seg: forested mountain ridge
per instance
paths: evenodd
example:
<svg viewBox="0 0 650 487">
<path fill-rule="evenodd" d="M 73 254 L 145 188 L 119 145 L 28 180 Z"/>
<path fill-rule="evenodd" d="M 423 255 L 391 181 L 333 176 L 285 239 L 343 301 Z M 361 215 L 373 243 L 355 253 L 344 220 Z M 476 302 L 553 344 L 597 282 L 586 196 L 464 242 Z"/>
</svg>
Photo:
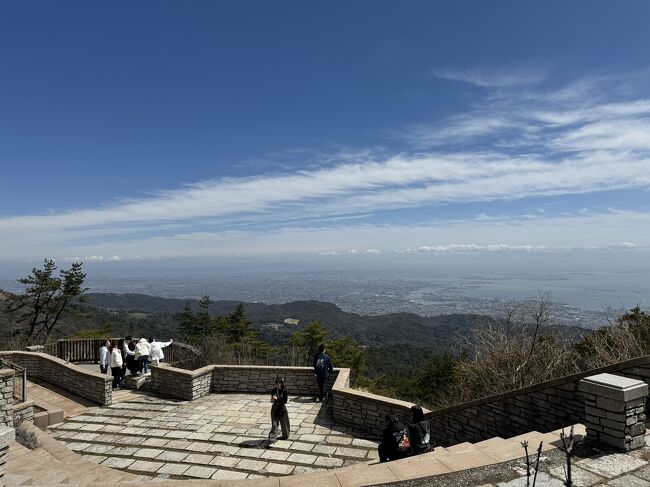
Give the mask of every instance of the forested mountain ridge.
<svg viewBox="0 0 650 487">
<path fill-rule="evenodd" d="M 444 315 L 431 317 L 424 317 L 410 313 L 397 313 L 374 316 L 368 316 L 344 311 L 331 302 L 309 301 L 296 301 L 280 304 L 251 303 L 245 302 L 246 315 L 260 331 L 262 338 L 272 343 L 281 343 L 293 332 L 302 329 L 308 322 L 319 320 L 331 331 L 333 336 L 349 336 L 366 345 L 384 345 L 392 343 L 412 343 L 433 348 L 437 351 L 449 350 L 457 336 L 470 328 L 479 316 L 467 314 Z M 199 308 L 197 301 L 172 298 L 165 298 L 140 294 L 89 293 L 88 306 L 109 312 L 118 310 L 138 313 L 159 315 L 180 313 L 188 301 L 196 312 Z M 221 300 L 210 303 L 210 313 L 216 315 L 224 315 L 232 312 L 238 301 Z M 282 323 L 287 317 L 300 320 L 299 325 L 287 325 Z"/>
</svg>

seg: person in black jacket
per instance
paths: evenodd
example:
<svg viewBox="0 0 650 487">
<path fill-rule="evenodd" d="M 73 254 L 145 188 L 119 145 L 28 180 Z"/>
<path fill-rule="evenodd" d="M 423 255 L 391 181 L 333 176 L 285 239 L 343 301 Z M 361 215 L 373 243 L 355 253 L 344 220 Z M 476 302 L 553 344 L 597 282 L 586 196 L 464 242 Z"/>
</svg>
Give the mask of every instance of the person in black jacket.
<svg viewBox="0 0 650 487">
<path fill-rule="evenodd" d="M 408 427 L 402 423 L 396 415 L 387 415 L 386 419 L 388 423 L 383 433 L 383 440 L 378 447 L 378 451 L 381 462 L 391 461 L 411 456 L 413 453 L 409 436 Z"/>
<path fill-rule="evenodd" d="M 325 352 L 325 345 L 321 344 L 319 347 L 319 351 L 314 357 L 313 366 L 316 377 L 319 390 L 318 400 L 322 402 L 325 394 L 324 391 L 324 387 L 329 375 L 333 370 L 333 366 L 330 357 Z"/>
<path fill-rule="evenodd" d="M 432 445 L 431 428 L 429 420 L 425 420 L 423 409 L 418 405 L 411 406 L 412 422 L 408 427 L 411 446 L 415 455 L 422 453 L 430 452 L 432 449 Z"/>
<path fill-rule="evenodd" d="M 288 394 L 286 390 L 284 378 L 276 378 L 276 383 L 275 387 L 272 391 L 271 396 L 272 405 L 271 412 L 271 417 L 272 427 L 269 436 L 269 441 L 273 441 L 277 440 L 277 435 L 278 425 L 280 425 L 282 430 L 282 435 L 279 440 L 284 440 L 288 439 L 290 432 L 290 426 L 288 412 L 286 406 L 288 399 Z"/>
</svg>

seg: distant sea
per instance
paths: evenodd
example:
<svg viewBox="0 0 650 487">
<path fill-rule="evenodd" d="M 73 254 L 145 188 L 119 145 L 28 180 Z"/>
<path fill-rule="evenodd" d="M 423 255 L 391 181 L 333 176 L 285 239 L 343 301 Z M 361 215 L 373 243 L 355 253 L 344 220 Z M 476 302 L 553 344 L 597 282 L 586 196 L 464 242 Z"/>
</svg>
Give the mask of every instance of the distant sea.
<svg viewBox="0 0 650 487">
<path fill-rule="evenodd" d="M 372 257 L 346 262 L 342 259 L 328 260 L 258 262 L 240 261 L 216 264 L 187 260 L 175 262 L 142 262 L 86 263 L 87 284 L 93 292 L 136 293 L 191 299 L 207 294 L 213 299 L 238 300 L 252 302 L 279 303 L 301 300 L 315 300 L 333 302 L 346 311 L 369 315 L 403 312 L 411 312 L 426 316 L 454 313 L 472 313 L 498 315 L 506 302 L 531 300 L 541 290 L 551 292 L 558 307 L 558 317 L 564 322 L 594 328 L 606 323 L 605 313 L 609 308 L 619 312 L 638 305 L 650 310 L 650 264 L 647 258 L 650 253 L 619 252 L 564 255 L 546 255 L 434 256 L 379 260 Z M 27 274 L 31 266 L 0 265 L 0 287 L 12 291 L 21 290 L 14 279 Z"/>
</svg>

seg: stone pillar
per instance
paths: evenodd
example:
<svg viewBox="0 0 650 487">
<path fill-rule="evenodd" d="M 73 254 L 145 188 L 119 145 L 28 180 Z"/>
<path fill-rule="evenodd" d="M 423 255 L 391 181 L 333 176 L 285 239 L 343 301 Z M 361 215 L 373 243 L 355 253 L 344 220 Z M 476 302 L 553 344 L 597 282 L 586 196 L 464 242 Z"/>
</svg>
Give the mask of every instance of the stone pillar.
<svg viewBox="0 0 650 487">
<path fill-rule="evenodd" d="M 13 381 L 14 371 L 11 369 L 0 369 L 0 487 L 5 486 L 5 481 L 4 476 L 6 469 L 9 445 L 14 441 L 13 416 Z"/>
<path fill-rule="evenodd" d="M 579 393 L 583 396 L 585 405 L 585 424 L 588 438 L 592 439 L 625 451 L 639 448 L 645 445 L 644 437 L 645 433 L 645 406 L 648 393 L 648 386 L 645 382 L 611 374 L 605 373 L 584 378 L 579 384 Z"/>
</svg>

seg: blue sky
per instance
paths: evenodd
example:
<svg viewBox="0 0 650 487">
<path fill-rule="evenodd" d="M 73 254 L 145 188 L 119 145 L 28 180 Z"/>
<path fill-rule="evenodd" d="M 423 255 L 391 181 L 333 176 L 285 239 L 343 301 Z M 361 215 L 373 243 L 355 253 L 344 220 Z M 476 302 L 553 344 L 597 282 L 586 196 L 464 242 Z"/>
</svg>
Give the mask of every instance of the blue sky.
<svg viewBox="0 0 650 487">
<path fill-rule="evenodd" d="M 644 249 L 650 246 L 650 6 L 644 1 L 615 2 L 331 2 L 319 5 L 303 2 L 29 2 L 4 2 L 0 18 L 0 261 L 17 262 L 53 257 L 58 259 L 111 260 L 283 255 L 334 255 L 464 252 L 549 252 L 570 249 Z"/>
</svg>

